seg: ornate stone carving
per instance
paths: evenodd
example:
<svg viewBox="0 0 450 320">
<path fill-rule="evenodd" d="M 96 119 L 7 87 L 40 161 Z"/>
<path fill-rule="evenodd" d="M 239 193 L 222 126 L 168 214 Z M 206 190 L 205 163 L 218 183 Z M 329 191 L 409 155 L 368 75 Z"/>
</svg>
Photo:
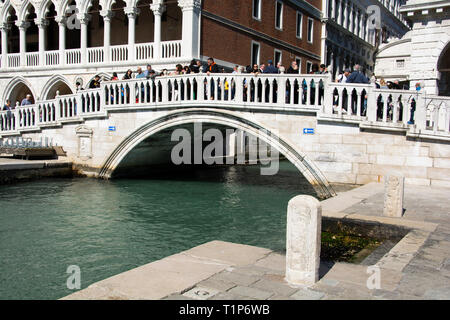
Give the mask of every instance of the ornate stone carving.
<svg viewBox="0 0 450 320">
<path fill-rule="evenodd" d="M 191 10 L 195 9 L 200 10 L 201 8 L 201 0 L 178 0 L 178 4 L 182 9 L 183 10 Z"/>
<path fill-rule="evenodd" d="M 75 130 L 78 138 L 78 156 L 81 160 L 85 161 L 92 158 L 92 140 L 93 130 L 87 126 L 83 125 L 79 125 Z"/>
</svg>

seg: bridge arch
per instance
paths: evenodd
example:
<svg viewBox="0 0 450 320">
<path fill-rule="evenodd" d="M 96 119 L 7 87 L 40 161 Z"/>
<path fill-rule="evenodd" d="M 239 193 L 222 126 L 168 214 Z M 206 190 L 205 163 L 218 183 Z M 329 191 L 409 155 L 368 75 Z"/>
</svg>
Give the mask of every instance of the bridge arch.
<svg viewBox="0 0 450 320">
<path fill-rule="evenodd" d="M 112 152 L 106 159 L 99 172 L 99 177 L 108 179 L 128 153 L 132 151 L 136 146 L 149 137 L 168 128 L 193 123 L 212 123 L 226 126 L 241 130 L 254 136 L 273 146 L 291 162 L 304 176 L 308 180 L 315 190 L 319 198 L 327 198 L 335 195 L 335 193 L 324 176 L 315 164 L 295 148 L 292 144 L 278 136 L 274 132 L 267 129 L 262 125 L 228 112 L 219 111 L 212 109 L 190 109 L 192 110 L 177 111 L 151 121 L 137 129 L 123 140 Z"/>
</svg>

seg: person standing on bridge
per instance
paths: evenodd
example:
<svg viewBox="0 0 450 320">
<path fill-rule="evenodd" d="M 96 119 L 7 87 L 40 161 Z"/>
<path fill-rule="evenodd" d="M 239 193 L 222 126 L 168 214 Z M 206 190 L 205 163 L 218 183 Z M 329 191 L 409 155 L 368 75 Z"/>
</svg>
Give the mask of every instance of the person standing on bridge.
<svg viewBox="0 0 450 320">
<path fill-rule="evenodd" d="M 11 111 L 12 109 L 11 103 L 9 99 L 7 100 L 6 101 L 6 102 L 2 109 L 2 111 Z"/>
<path fill-rule="evenodd" d="M 359 63 L 354 66 L 354 70 L 347 79 L 346 83 L 362 83 L 367 84 L 369 83 L 369 79 L 361 72 Z"/>
<path fill-rule="evenodd" d="M 146 78 L 145 73 L 143 72 L 141 67 L 138 67 L 136 73 L 137 73 L 136 78 L 137 79 L 142 79 Z"/>
<path fill-rule="evenodd" d="M 133 73 L 131 69 L 128 69 L 126 73 L 123 77 L 122 80 L 128 80 L 133 78 Z"/>
<path fill-rule="evenodd" d="M 208 57 L 207 63 L 208 65 L 206 71 L 207 75 L 209 75 L 212 73 L 220 73 L 220 70 L 218 66 L 212 57 L 210 57 L 209 59 Z M 210 90 L 211 94 L 210 99 L 213 100 L 214 98 L 215 89 L 214 91 L 215 84 L 213 78 L 211 81 L 211 86 Z M 219 96 L 221 95 L 220 88 L 219 86 L 218 90 L 218 94 Z"/>
<path fill-rule="evenodd" d="M 273 61 L 272 60 L 268 60 L 268 64 L 263 71 L 264 74 L 278 74 L 279 72 L 279 70 L 273 65 Z"/>
<path fill-rule="evenodd" d="M 145 77 L 148 79 L 150 78 L 151 74 L 154 74 L 154 72 L 150 64 L 148 64 L 146 70 L 144 72 Z"/>
<path fill-rule="evenodd" d="M 100 76 L 98 75 L 96 75 L 92 81 L 91 81 L 89 85 L 89 89 L 93 89 L 101 87 L 100 86 Z"/>
<path fill-rule="evenodd" d="M 32 103 L 31 99 L 31 95 L 29 94 L 27 94 L 25 98 L 21 101 L 21 106 L 31 105 Z"/>
</svg>

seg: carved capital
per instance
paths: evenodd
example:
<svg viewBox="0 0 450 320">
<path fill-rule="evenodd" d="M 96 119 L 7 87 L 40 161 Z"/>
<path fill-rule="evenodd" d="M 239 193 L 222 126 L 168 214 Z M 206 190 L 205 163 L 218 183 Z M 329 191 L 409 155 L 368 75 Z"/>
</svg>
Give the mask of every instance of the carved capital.
<svg viewBox="0 0 450 320">
<path fill-rule="evenodd" d="M 55 20 L 58 24 L 58 25 L 62 25 L 65 26 L 67 19 L 65 16 L 57 16 L 56 15 Z"/>
<path fill-rule="evenodd" d="M 9 31 L 11 29 L 11 25 L 7 23 L 3 23 L 1 24 L 0 25 L 0 31 Z"/>
<path fill-rule="evenodd" d="M 43 18 L 37 18 L 35 19 L 34 20 L 35 24 L 39 27 L 37 28 L 44 28 L 48 26 L 49 25 L 49 21 L 47 19 Z"/>
<path fill-rule="evenodd" d="M 21 30 L 26 30 L 30 25 L 30 23 L 25 21 L 16 21 L 15 23 L 17 27 Z"/>
<path fill-rule="evenodd" d="M 113 11 L 109 10 L 102 10 L 101 12 L 100 10 L 100 15 L 103 17 L 104 21 L 110 21 L 113 16 L 114 18 L 115 13 Z"/>
<path fill-rule="evenodd" d="M 135 18 L 140 12 L 140 10 L 138 8 L 134 7 L 125 7 L 124 10 L 125 14 L 129 17 L 127 18 Z"/>
<path fill-rule="evenodd" d="M 150 4 L 150 8 L 156 16 L 157 15 L 162 15 L 162 13 L 166 11 L 166 6 L 161 4 L 162 3 L 157 3 L 155 4 Z"/>
<path fill-rule="evenodd" d="M 200 10 L 201 8 L 201 0 L 178 0 L 178 4 L 182 11 L 189 10 Z"/>
<path fill-rule="evenodd" d="M 79 23 L 87 25 L 89 22 L 91 18 L 91 15 L 82 13 L 81 14 L 77 14 L 77 19 L 81 22 Z"/>
</svg>

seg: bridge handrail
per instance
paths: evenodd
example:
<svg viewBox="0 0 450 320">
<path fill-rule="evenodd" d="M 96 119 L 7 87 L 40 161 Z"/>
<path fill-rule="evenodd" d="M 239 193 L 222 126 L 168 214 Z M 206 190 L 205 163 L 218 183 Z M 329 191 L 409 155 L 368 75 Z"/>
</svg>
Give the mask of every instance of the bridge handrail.
<svg viewBox="0 0 450 320">
<path fill-rule="evenodd" d="M 219 73 L 209 74 L 201 73 L 197 74 L 159 76 L 149 79 L 143 78 L 102 82 L 99 88 L 81 90 L 73 94 L 58 96 L 51 100 L 37 101 L 34 105 L 20 106 L 10 112 L 0 110 L 0 132 L 9 132 L 18 129 L 36 128 L 42 125 L 70 121 L 78 121 L 91 116 L 106 116 L 108 109 L 124 109 L 134 107 L 156 107 L 160 105 L 177 107 L 184 104 L 197 104 L 206 106 L 235 107 L 244 106 L 248 108 L 314 112 L 321 118 L 333 121 L 355 122 L 361 125 L 397 130 L 430 131 L 450 135 L 450 97 L 434 96 L 412 90 L 385 89 L 377 88 L 372 84 L 333 83 L 329 74 L 243 74 Z M 12 120 L 15 125 L 9 125 Z"/>
</svg>

